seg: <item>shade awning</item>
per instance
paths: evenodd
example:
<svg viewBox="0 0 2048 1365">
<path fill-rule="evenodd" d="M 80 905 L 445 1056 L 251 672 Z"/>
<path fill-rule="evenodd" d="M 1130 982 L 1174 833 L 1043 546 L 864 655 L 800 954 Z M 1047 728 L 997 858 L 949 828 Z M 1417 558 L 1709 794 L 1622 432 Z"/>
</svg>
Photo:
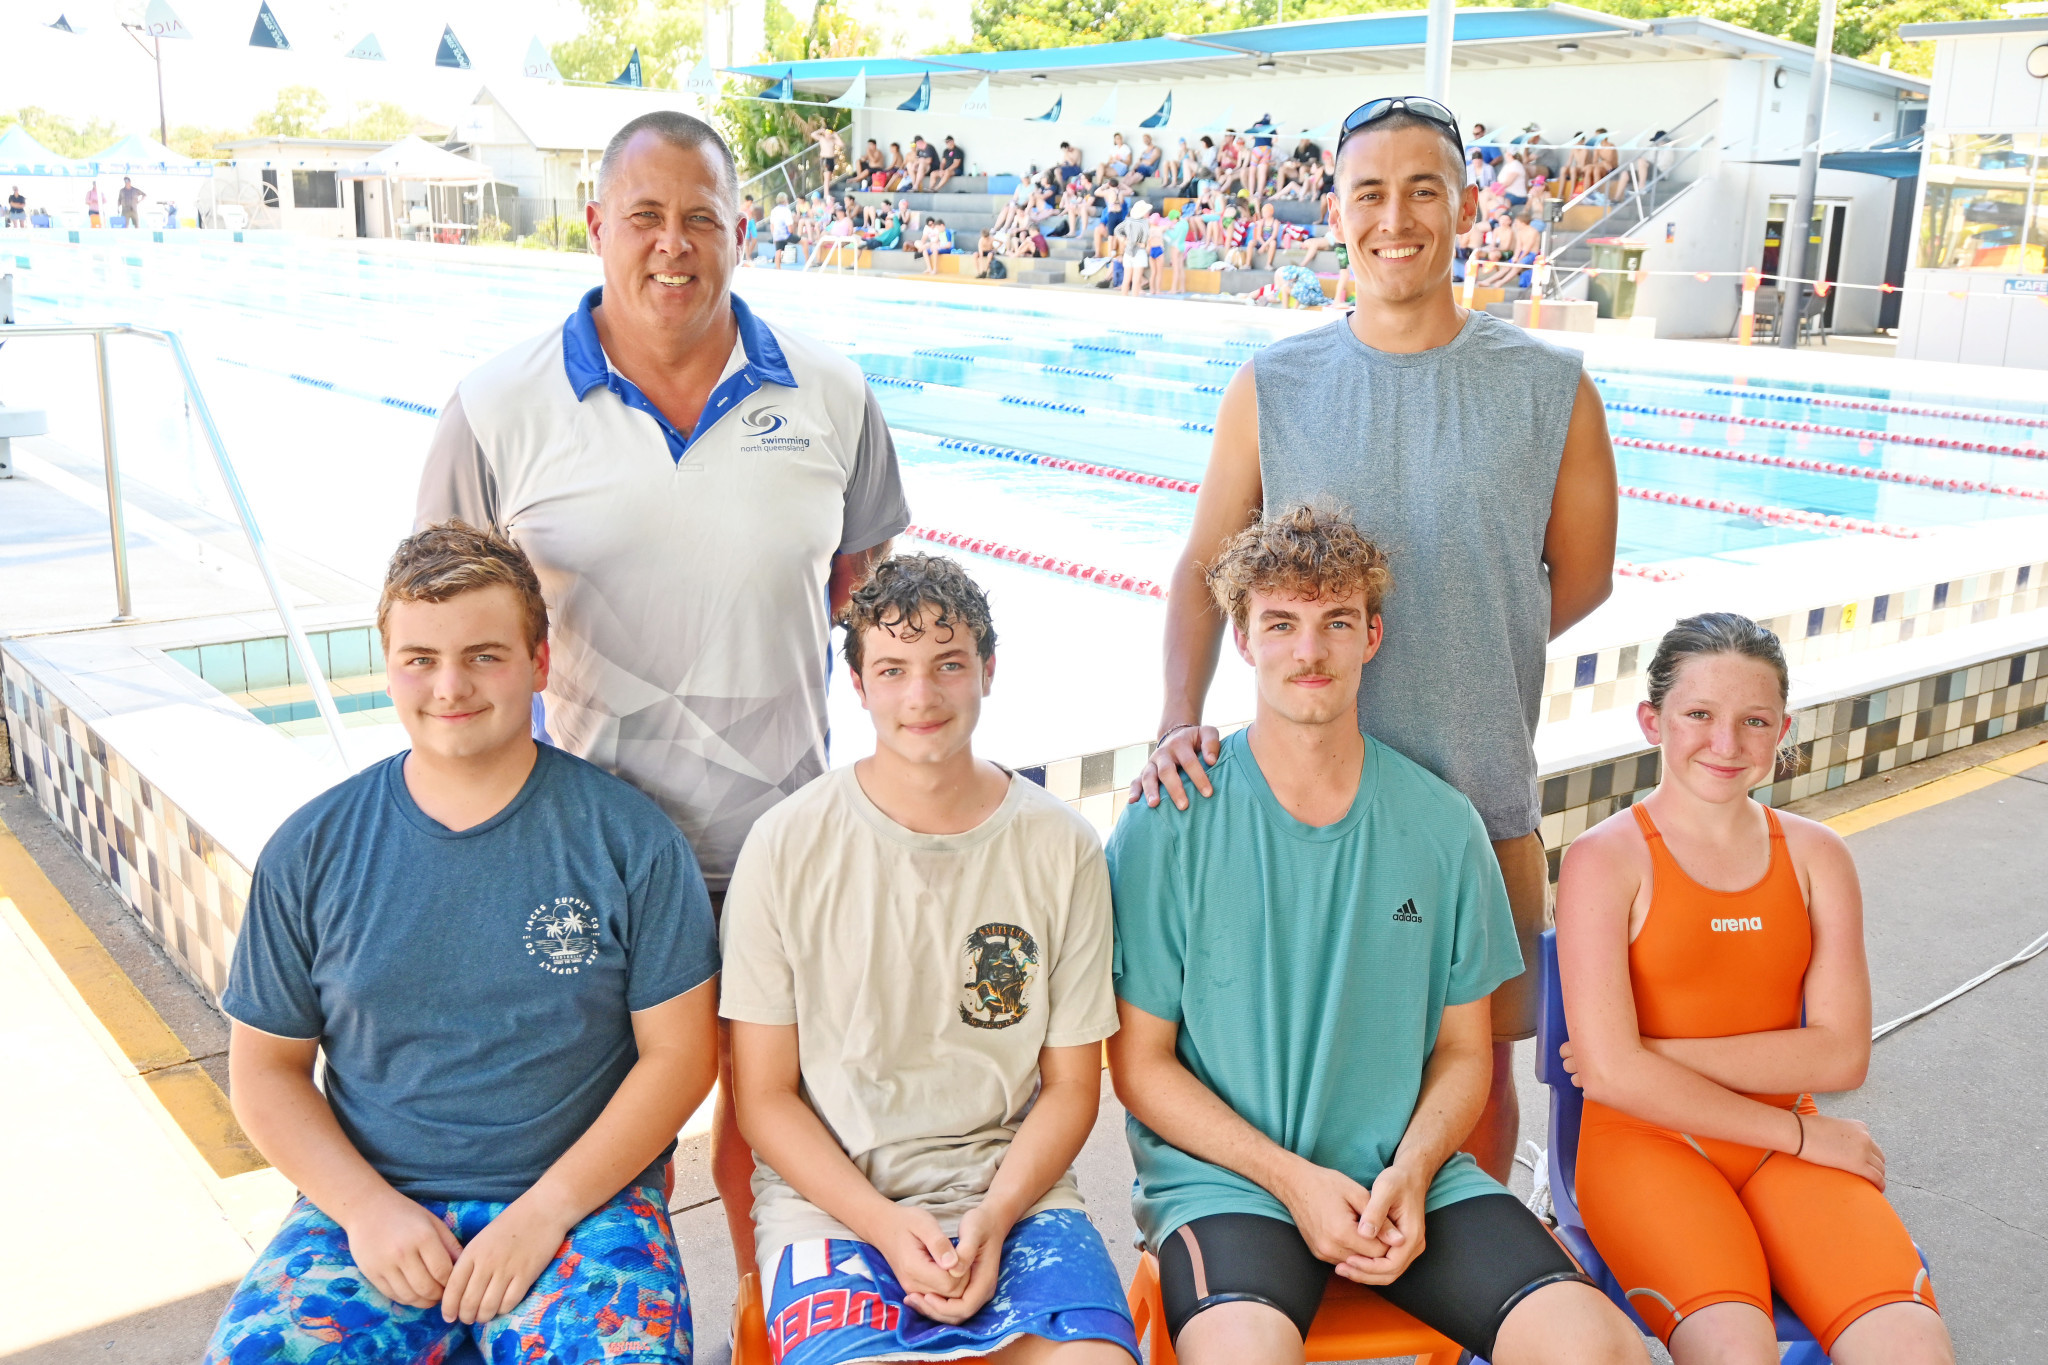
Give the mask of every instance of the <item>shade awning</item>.
<svg viewBox="0 0 2048 1365">
<path fill-rule="evenodd" d="M 0 175 L 19 176 L 88 176 L 92 174 L 91 163 L 60 156 L 41 144 L 18 123 L 0 135 Z"/>
<path fill-rule="evenodd" d="M 471 184 L 486 183 L 494 179 L 492 171 L 480 162 L 453 154 L 430 144 L 416 136 L 410 136 L 371 157 L 362 166 L 344 170 L 343 174 L 353 178 L 379 177 L 395 180 Z"/>
</svg>

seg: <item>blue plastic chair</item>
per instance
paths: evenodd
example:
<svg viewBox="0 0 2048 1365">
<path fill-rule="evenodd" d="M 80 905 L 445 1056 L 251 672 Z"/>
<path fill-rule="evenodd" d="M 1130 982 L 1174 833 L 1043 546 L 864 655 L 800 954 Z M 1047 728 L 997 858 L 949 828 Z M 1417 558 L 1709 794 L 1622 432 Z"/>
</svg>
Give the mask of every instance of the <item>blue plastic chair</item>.
<svg viewBox="0 0 2048 1365">
<path fill-rule="evenodd" d="M 1576 1203 L 1576 1168 L 1584 1097 L 1561 1062 L 1558 1047 L 1569 1039 L 1560 986 L 1554 929 L 1542 933 L 1539 946 L 1541 1004 L 1536 1045 L 1536 1077 L 1550 1089 L 1550 1120 L 1547 1158 L 1552 1202 L 1557 1220 L 1556 1233 L 1587 1275 L 1648 1335 L 1650 1331 L 1629 1301 L 1625 1291 L 1605 1265 L 1587 1232 Z M 1827 1365 L 1829 1358 L 1807 1328 L 1777 1295 L 1773 1295 L 1774 1325 L 1779 1342 L 1789 1346 L 1780 1365 Z"/>
</svg>

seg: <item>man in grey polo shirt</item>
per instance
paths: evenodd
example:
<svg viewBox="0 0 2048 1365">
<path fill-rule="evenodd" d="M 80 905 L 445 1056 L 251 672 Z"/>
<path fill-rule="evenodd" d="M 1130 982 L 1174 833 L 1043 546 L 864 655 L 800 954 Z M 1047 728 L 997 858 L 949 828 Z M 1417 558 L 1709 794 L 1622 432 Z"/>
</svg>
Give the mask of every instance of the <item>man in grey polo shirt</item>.
<svg viewBox="0 0 2048 1365">
<path fill-rule="evenodd" d="M 553 670 L 535 722 L 544 738 L 632 782 L 658 802 L 689 839 L 715 901 L 721 900 L 737 853 L 755 818 L 825 769 L 830 616 L 909 519 L 890 434 L 857 366 L 820 343 L 764 322 L 729 290 L 743 235 L 733 156 L 710 126 L 683 113 L 657 112 L 631 120 L 606 147 L 587 220 L 605 275 L 563 325 L 511 349 L 465 378 L 444 410 L 423 474 L 416 516 L 421 527 L 452 518 L 507 532 L 534 562 L 555 624 Z M 742 1270 L 751 1269 L 751 1156 L 731 1119 L 729 1063 L 722 1062 L 712 1166 Z"/>
</svg>

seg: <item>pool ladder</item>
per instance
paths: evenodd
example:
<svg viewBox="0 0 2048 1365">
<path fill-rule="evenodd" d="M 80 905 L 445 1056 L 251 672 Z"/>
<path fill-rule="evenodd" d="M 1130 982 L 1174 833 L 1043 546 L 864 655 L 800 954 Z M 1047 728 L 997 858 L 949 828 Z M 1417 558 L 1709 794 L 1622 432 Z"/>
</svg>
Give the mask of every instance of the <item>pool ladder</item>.
<svg viewBox="0 0 2048 1365">
<path fill-rule="evenodd" d="M 97 325 L 0 325 L 0 343 L 28 337 L 86 336 L 92 339 L 98 391 L 102 447 L 117 604 L 116 622 L 134 620 L 127 555 L 124 504 L 112 412 L 107 337 L 114 335 L 133 335 L 165 344 L 180 374 L 192 412 L 205 435 L 217 469 L 298 662 L 345 771 L 356 771 L 344 739 L 342 722 L 331 691 L 270 556 L 267 545 L 177 332 L 124 323 Z"/>
</svg>

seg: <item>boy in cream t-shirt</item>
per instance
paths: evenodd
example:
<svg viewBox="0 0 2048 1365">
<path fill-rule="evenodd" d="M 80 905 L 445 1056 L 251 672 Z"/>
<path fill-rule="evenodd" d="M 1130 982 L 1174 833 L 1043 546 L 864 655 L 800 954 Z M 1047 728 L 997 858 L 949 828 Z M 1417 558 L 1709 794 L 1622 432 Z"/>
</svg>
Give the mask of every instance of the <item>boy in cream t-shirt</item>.
<svg viewBox="0 0 2048 1365">
<path fill-rule="evenodd" d="M 754 1212 L 770 1339 L 777 1365 L 988 1356 L 1007 1365 L 1129 1365 L 1139 1352 L 1114 1265 L 1084 1209 L 1070 1169 L 1099 1111 L 1100 1042 L 1118 1027 L 1111 980 L 1112 919 L 1105 859 L 1091 826 L 1040 786 L 972 755 L 971 737 L 994 674 L 994 633 L 983 594 L 953 560 L 912 554 L 882 562 L 849 606 L 846 658 L 877 735 L 875 755 L 817 778 L 762 817 L 745 841 L 724 907 L 722 1013 L 733 1022 L 736 1116 L 757 1157 Z"/>
</svg>

